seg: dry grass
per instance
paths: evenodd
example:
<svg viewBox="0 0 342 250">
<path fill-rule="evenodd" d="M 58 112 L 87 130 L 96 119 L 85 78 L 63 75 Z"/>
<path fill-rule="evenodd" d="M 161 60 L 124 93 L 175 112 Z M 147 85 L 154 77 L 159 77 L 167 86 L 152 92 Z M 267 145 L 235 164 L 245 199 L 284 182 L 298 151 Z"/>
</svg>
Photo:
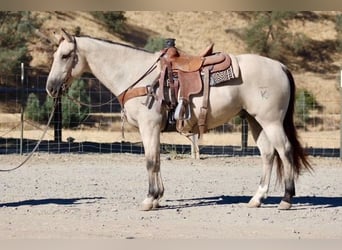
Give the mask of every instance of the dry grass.
<svg viewBox="0 0 342 250">
<path fill-rule="evenodd" d="M 124 135 L 123 139 L 120 127 L 120 122 L 115 122 L 112 126 L 106 129 L 85 128 L 79 129 L 63 129 L 62 134 L 63 141 L 67 141 L 68 136 L 74 138 L 76 142 L 88 141 L 104 143 L 108 143 L 126 141 L 134 143 L 141 142 L 140 136 L 137 130 L 127 124 L 125 127 Z M 340 131 L 336 128 L 335 130 L 323 131 L 307 131 L 299 130 L 299 135 L 304 147 L 333 148 L 340 148 Z M 237 146 L 241 145 L 241 132 L 232 132 L 220 133 L 212 131 L 203 136 L 203 137 L 199 142 L 200 145 L 233 145 Z M 20 114 L 0 114 L 0 137 L 5 138 L 20 138 L 21 134 L 20 127 Z M 182 144 L 191 144 L 188 138 L 176 132 L 170 133 L 161 133 L 161 143 Z M 24 138 L 36 140 L 41 137 L 44 126 L 40 126 L 33 123 L 26 123 L 24 125 Z M 47 140 L 54 140 L 54 133 L 53 129 L 49 129 L 44 139 Z M 255 146 L 255 143 L 250 132 L 248 138 L 248 146 Z"/>
<path fill-rule="evenodd" d="M 210 43 L 215 42 L 215 51 L 225 51 L 233 54 L 248 53 L 247 48 L 242 40 L 235 34 L 248 25 L 248 21 L 239 12 L 221 11 L 190 12 L 182 11 L 176 12 L 154 11 L 126 11 L 127 27 L 134 27 L 148 34 L 154 34 L 165 38 L 170 37 L 176 38 L 177 47 L 191 54 L 196 54 Z M 306 146 L 319 147 L 339 147 L 339 133 L 338 128 L 341 98 L 338 88 L 338 72 L 327 74 L 322 74 L 306 72 L 293 72 L 298 88 L 305 88 L 312 92 L 323 109 L 324 115 L 333 117 L 332 131 L 300 132 L 302 140 Z M 110 33 L 88 13 L 77 11 L 67 12 L 32 12 L 44 21 L 40 31 L 50 36 L 53 30 L 57 30 L 63 27 L 72 32 L 79 26 L 83 34 L 126 43 L 120 37 Z M 304 21 L 294 21 L 289 24 L 289 28 L 294 32 L 303 32 L 310 38 L 321 41 L 337 38 L 333 20 L 318 21 Z M 113 129 L 109 131 L 92 129 L 82 130 L 63 130 L 63 138 L 73 137 L 78 141 L 89 141 L 110 142 L 122 140 L 119 129 Z M 36 37 L 30 46 L 33 58 L 30 66 L 46 68 L 50 64 L 52 47 L 48 48 Z M 209 133 L 202 140 L 201 144 L 228 145 L 240 145 L 241 133 L 227 133 L 223 134 Z M 20 121 L 17 114 L 1 114 L 0 119 L 0 136 Z M 162 142 L 190 143 L 185 137 L 174 133 L 169 134 L 162 134 Z M 24 135 L 27 138 L 38 139 L 42 131 L 31 126 L 27 125 Z M 130 130 L 126 134 L 126 140 L 136 142 L 141 140 L 138 134 Z M 333 60 L 330 65 L 342 66 L 342 54 L 331 55 Z M 342 12 L 331 11 L 329 12 L 316 12 L 314 13 L 333 16 Z M 19 137 L 19 131 L 15 130 L 5 135 L 7 137 Z M 46 139 L 52 139 L 53 132 L 49 131 Z M 249 135 L 249 145 L 253 145 L 253 141 Z"/>
<path fill-rule="evenodd" d="M 175 12 L 159 11 L 126 11 L 125 15 L 127 19 L 127 30 L 135 28 L 135 33 L 138 28 L 143 33 L 148 34 L 152 34 L 166 38 L 171 37 L 176 38 L 177 47 L 191 54 L 197 54 L 210 43 L 215 42 L 215 51 L 225 51 L 233 54 L 250 53 L 245 44 L 236 34 L 246 27 L 249 23 L 245 16 L 241 12 L 221 11 L 179 11 Z M 128 43 L 124 41 L 117 35 L 108 33 L 103 25 L 97 22 L 89 13 L 77 11 L 71 11 L 67 12 L 34 12 L 34 14 L 44 21 L 40 30 L 47 35 L 51 35 L 53 30 L 58 30 L 63 27 L 72 32 L 79 26 L 82 34 Z M 338 78 L 339 72 L 334 72 L 330 74 L 318 74 L 306 72 L 294 72 L 294 76 L 297 83 L 297 88 L 306 88 L 314 94 L 320 104 L 325 107 L 325 112 L 330 113 L 339 113 L 340 107 L 340 95 L 337 90 L 338 86 Z M 299 20 L 293 21 L 289 23 L 289 28 L 293 33 L 300 32 L 317 41 L 334 40 L 337 35 L 332 17 L 330 20 L 326 19 L 312 21 L 308 20 L 303 21 Z M 32 53 L 33 59 L 31 63 L 32 67 L 45 67 L 50 64 L 46 48 L 37 38 L 30 47 Z M 328 63 L 340 67 L 342 64 L 342 54 L 331 55 L 333 61 Z M 315 11 L 317 15 L 333 16 L 342 13 L 341 11 Z"/>
<path fill-rule="evenodd" d="M 176 42 L 177 46 L 188 53 L 196 54 L 211 42 L 215 42 L 215 50 L 220 51 L 225 51 L 234 54 L 249 53 L 246 46 L 243 41 L 234 34 L 248 25 L 248 21 L 239 13 L 226 11 L 218 12 L 209 11 L 205 12 L 144 12 L 139 11 L 135 12 L 127 12 L 126 15 L 129 23 L 138 23 L 143 28 L 156 31 L 162 37 L 173 37 L 177 39 Z M 338 114 L 340 111 L 340 94 L 338 90 L 338 71 L 331 74 L 322 74 L 306 72 L 294 72 L 294 76 L 298 88 L 306 88 L 314 94 L 318 102 L 325 108 L 325 113 Z M 318 41 L 331 40 L 336 39 L 337 34 L 335 28 L 335 23 L 331 20 L 324 20 L 319 22 L 306 20 L 305 22 L 301 21 L 294 21 L 289 24 L 289 28 L 293 33 L 302 32 L 310 38 Z M 331 55 L 334 61 L 330 64 L 341 67 L 342 63 L 342 54 Z M 321 12 L 319 11 L 315 14 L 322 14 L 331 16 L 342 13 L 334 11 L 328 12 Z"/>
</svg>

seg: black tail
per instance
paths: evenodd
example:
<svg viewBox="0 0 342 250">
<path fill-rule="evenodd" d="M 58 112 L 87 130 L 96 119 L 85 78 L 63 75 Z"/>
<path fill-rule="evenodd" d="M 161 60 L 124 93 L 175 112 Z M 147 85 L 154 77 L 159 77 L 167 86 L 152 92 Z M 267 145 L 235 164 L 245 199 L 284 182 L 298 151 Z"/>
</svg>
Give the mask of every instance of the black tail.
<svg viewBox="0 0 342 250">
<path fill-rule="evenodd" d="M 313 170 L 307 158 L 307 155 L 304 149 L 298 139 L 297 131 L 295 127 L 293 118 L 295 109 L 295 90 L 296 92 L 295 82 L 291 72 L 284 66 L 283 69 L 287 76 L 289 80 L 291 93 L 290 94 L 289 106 L 288 107 L 283 124 L 285 132 L 292 146 L 293 164 L 295 175 L 297 178 L 301 174 L 303 170 L 307 170 L 311 171 Z M 283 173 L 282 163 L 277 153 L 278 177 L 281 181 Z"/>
</svg>

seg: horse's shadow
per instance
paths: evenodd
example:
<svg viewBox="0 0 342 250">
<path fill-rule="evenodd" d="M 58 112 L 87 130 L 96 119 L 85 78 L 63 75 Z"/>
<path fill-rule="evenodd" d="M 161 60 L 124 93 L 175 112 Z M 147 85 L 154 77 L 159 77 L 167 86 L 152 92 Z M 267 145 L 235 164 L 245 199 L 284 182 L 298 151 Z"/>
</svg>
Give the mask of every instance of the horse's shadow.
<svg viewBox="0 0 342 250">
<path fill-rule="evenodd" d="M 224 205 L 230 205 L 242 203 L 248 203 L 251 197 L 249 196 L 229 196 L 223 195 L 221 196 L 203 197 L 195 198 L 175 199 L 173 200 L 169 199 L 165 200 L 166 205 L 161 205 L 158 209 L 179 209 L 205 206 Z M 0 207 L 38 206 L 51 204 L 60 205 L 71 205 L 90 204 L 95 203 L 99 200 L 106 199 L 103 197 L 82 197 L 80 198 L 58 198 L 36 199 L 23 200 L 21 201 L 4 203 L 0 203 Z M 331 208 L 342 207 L 342 197 L 306 196 L 294 197 L 292 210 L 308 209 L 313 208 Z M 264 208 L 277 207 L 282 198 L 273 196 L 266 199 L 261 207 Z"/>
<path fill-rule="evenodd" d="M 59 205 L 74 205 L 95 203 L 98 200 L 104 199 L 104 197 L 83 197 L 79 198 L 57 198 L 37 199 L 32 199 L 6 203 L 0 203 L 0 208 L 3 207 L 11 207 L 30 206 L 36 206 L 52 204 Z"/>
<path fill-rule="evenodd" d="M 205 206 L 222 205 L 229 205 L 241 203 L 248 203 L 252 196 L 231 196 L 221 195 L 223 196 L 218 196 L 195 198 L 180 199 L 170 200 L 171 199 L 166 200 L 166 203 L 173 203 L 171 204 L 162 205 L 159 209 L 175 209 L 197 207 Z M 302 196 L 298 197 L 294 197 L 292 210 L 296 210 L 312 208 L 327 208 L 342 207 L 342 197 L 334 197 L 312 196 Z M 272 207 L 277 207 L 281 200 L 281 197 L 271 196 L 273 197 L 269 197 L 263 201 L 263 205 L 261 207 L 267 208 Z"/>
</svg>

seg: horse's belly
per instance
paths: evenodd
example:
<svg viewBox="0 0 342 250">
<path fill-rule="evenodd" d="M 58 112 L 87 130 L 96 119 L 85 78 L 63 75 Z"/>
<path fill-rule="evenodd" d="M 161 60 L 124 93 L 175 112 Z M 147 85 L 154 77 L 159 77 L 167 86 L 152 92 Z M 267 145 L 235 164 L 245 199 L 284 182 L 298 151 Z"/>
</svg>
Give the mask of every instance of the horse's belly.
<svg viewBox="0 0 342 250">
<path fill-rule="evenodd" d="M 227 122 L 239 113 L 241 109 L 241 102 L 239 97 L 238 88 L 235 86 L 222 86 L 218 87 L 210 87 L 210 95 L 208 103 L 208 107 L 206 121 L 207 128 L 210 129 L 217 127 Z M 202 97 L 193 98 L 193 102 L 194 110 L 193 108 L 194 115 L 198 118 L 201 110 L 203 99 Z"/>
</svg>

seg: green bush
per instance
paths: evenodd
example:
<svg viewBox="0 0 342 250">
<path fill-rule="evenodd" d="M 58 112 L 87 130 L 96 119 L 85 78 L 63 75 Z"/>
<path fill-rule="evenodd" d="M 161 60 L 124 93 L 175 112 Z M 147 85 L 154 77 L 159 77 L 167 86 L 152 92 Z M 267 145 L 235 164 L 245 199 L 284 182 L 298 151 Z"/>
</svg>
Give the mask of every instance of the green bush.
<svg viewBox="0 0 342 250">
<path fill-rule="evenodd" d="M 62 128 L 72 128 L 76 127 L 84 121 L 87 117 L 90 111 L 90 108 L 86 106 L 80 105 L 72 101 L 68 97 L 64 96 L 62 98 Z M 31 93 L 28 97 L 25 113 L 27 118 L 36 122 L 43 123 L 47 123 L 49 117 L 52 110 L 54 101 L 48 95 L 43 105 L 40 105 L 38 97 L 35 94 Z M 83 80 L 77 80 L 73 82 L 69 90 L 68 95 L 77 100 L 84 103 L 89 103 L 90 99 L 86 91 L 85 84 Z"/>
<path fill-rule="evenodd" d="M 310 38 L 304 34 L 298 34 L 292 38 L 292 42 L 291 45 L 288 45 L 289 47 L 294 53 L 296 55 L 307 57 L 309 57 L 311 52 L 310 49 Z"/>
<path fill-rule="evenodd" d="M 86 119 L 89 113 L 90 108 L 86 106 L 78 104 L 68 98 L 68 97 L 64 96 L 62 98 L 62 126 L 65 128 L 71 128 L 76 127 Z M 86 88 L 85 84 L 83 80 L 76 80 L 71 86 L 68 92 L 69 96 L 81 102 L 85 103 L 89 103 L 90 99 L 86 92 Z"/>
<path fill-rule="evenodd" d="M 342 52 L 342 14 L 340 14 L 336 16 L 336 23 L 337 39 L 337 48 L 339 52 Z"/>
<path fill-rule="evenodd" d="M 44 109 L 42 109 L 38 98 L 36 94 L 32 93 L 30 93 L 27 100 L 27 106 L 26 104 L 25 114 L 26 118 L 32 120 L 36 122 L 41 122 L 45 119 L 43 119 L 44 113 Z"/>
<path fill-rule="evenodd" d="M 102 22 L 106 25 L 109 31 L 114 32 L 121 32 L 123 27 L 123 25 L 126 19 L 123 11 L 91 11 L 90 13 L 97 19 Z"/>
<path fill-rule="evenodd" d="M 30 63 L 31 57 L 28 52 L 27 42 L 32 36 L 32 32 L 33 28 L 39 28 L 40 24 L 33 20 L 29 11 L 0 11 L 0 74 L 10 74 L 20 69 L 20 63 L 23 62 L 26 64 Z"/>
<path fill-rule="evenodd" d="M 305 89 L 299 89 L 296 94 L 295 113 L 296 120 L 298 124 L 296 124 L 302 126 L 309 121 L 310 116 L 310 111 L 313 110 L 318 109 L 319 105 L 312 93 Z"/>
<path fill-rule="evenodd" d="M 144 48 L 145 49 L 150 52 L 155 52 L 159 51 L 163 49 L 165 45 L 165 39 L 161 37 L 149 37 L 146 44 Z"/>
<path fill-rule="evenodd" d="M 287 22 L 285 21 L 292 19 L 296 14 L 295 12 L 287 11 L 266 11 L 261 12 L 256 12 L 251 14 L 252 20 L 251 25 L 249 25 L 247 29 L 245 29 L 243 37 L 248 47 L 252 52 L 256 53 L 276 59 L 281 60 L 285 60 L 284 55 L 288 44 L 291 37 L 291 34 L 287 32 Z"/>
</svg>

